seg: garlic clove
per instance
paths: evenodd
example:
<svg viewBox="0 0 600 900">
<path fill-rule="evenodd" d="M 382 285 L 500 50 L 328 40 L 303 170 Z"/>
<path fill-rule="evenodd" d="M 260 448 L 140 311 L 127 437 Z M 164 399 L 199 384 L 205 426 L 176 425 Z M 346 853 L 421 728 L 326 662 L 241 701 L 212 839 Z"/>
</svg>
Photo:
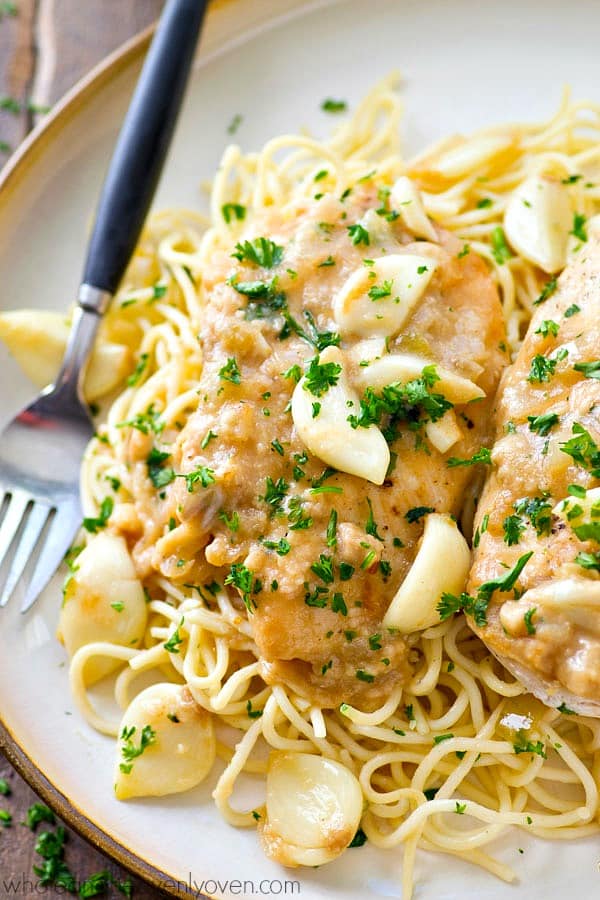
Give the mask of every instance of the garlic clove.
<svg viewBox="0 0 600 900">
<path fill-rule="evenodd" d="M 504 218 L 504 229 L 508 241 L 515 251 L 550 274 L 560 271 L 566 265 L 569 232 L 572 228 L 573 218 L 573 211 L 568 190 L 561 182 L 544 176 L 536 175 L 525 180 L 513 193 L 507 205 Z"/>
<path fill-rule="evenodd" d="M 260 829 L 261 840 L 268 855 L 286 865 L 319 865 L 335 859 L 348 847 L 358 828 L 362 814 L 363 800 L 360 784 L 354 774 L 342 764 L 320 756 L 296 752 L 275 752 L 270 756 L 267 780 L 266 820 Z"/>
<path fill-rule="evenodd" d="M 390 203 L 393 209 L 397 211 L 406 227 L 415 235 L 434 243 L 438 241 L 437 232 L 426 214 L 421 195 L 418 189 L 412 180 L 406 176 L 401 176 L 395 183 L 390 194 Z"/>
<path fill-rule="evenodd" d="M 80 647 L 91 643 L 104 641 L 135 648 L 141 641 L 147 624 L 147 606 L 142 585 L 138 578 L 125 541 L 122 537 L 103 531 L 94 536 L 76 559 L 76 568 L 65 583 L 63 605 L 59 616 L 58 635 L 71 658 Z M 103 657 L 93 657 L 86 664 L 86 683 L 92 684 L 122 664 L 119 660 Z"/>
<path fill-rule="evenodd" d="M 359 268 L 350 276 L 334 298 L 333 309 L 334 317 L 342 335 L 352 334 L 367 338 L 374 335 L 393 336 L 398 332 L 426 291 L 438 263 L 432 257 L 405 253 L 375 259 L 372 266 Z"/>
<path fill-rule="evenodd" d="M 485 392 L 476 384 L 429 359 L 410 353 L 388 354 L 373 361 L 367 366 L 359 367 L 355 380 L 356 384 L 362 388 L 371 387 L 376 390 L 381 390 L 388 385 L 398 382 L 403 384 L 420 377 L 425 367 L 434 366 L 439 379 L 434 386 L 434 392 L 442 394 L 449 401 L 457 404 L 466 403 L 485 397 Z"/>
<path fill-rule="evenodd" d="M 437 607 L 443 593 L 459 594 L 464 590 L 470 567 L 470 552 L 466 541 L 452 518 L 444 514 L 432 513 L 426 516 L 424 532 L 414 561 L 406 577 L 400 586 L 383 619 L 383 626 L 397 628 L 404 633 L 409 633 L 427 628 L 439 623 L 440 619 Z"/>
<path fill-rule="evenodd" d="M 427 437 L 433 446 L 441 453 L 445 453 L 461 439 L 463 435 L 458 423 L 456 415 L 453 409 L 448 409 L 438 421 L 432 422 L 428 422 L 425 426 L 425 430 Z"/>
<path fill-rule="evenodd" d="M 145 796 L 162 796 L 189 790 L 201 782 L 212 768 L 216 754 L 216 743 L 212 715 L 198 706 L 186 686 L 169 683 L 159 683 L 148 687 L 134 698 L 124 714 L 119 731 L 120 736 L 115 767 L 115 793 L 118 799 Z"/>
<path fill-rule="evenodd" d="M 353 428 L 348 421 L 348 415 L 359 413 L 360 403 L 358 395 L 349 385 L 346 375 L 344 357 L 337 347 L 328 347 L 319 355 L 319 365 L 333 364 L 339 367 L 339 376 L 336 384 L 331 386 L 320 396 L 316 396 L 308 390 L 306 375 L 297 384 L 292 397 L 292 417 L 299 436 L 310 452 L 322 459 L 327 464 L 343 472 L 364 478 L 376 484 L 383 484 L 390 460 L 389 448 L 380 430 L 375 426 Z"/>
</svg>

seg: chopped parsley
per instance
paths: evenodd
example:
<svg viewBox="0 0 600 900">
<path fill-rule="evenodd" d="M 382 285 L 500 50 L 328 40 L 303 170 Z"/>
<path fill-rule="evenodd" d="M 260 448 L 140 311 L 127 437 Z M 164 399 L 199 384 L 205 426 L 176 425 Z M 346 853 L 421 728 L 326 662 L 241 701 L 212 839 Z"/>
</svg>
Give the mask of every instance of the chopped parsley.
<svg viewBox="0 0 600 900">
<path fill-rule="evenodd" d="M 105 497 L 101 504 L 99 512 L 97 517 L 85 517 L 83 520 L 82 525 L 84 529 L 91 533 L 97 533 L 98 530 L 106 526 L 114 508 L 114 502 L 112 497 Z"/>
<path fill-rule="evenodd" d="M 360 827 L 356 833 L 351 842 L 348 846 L 348 848 L 359 847 L 363 846 L 367 841 L 367 837 L 364 831 Z"/>
<path fill-rule="evenodd" d="M 224 580 L 224 584 L 231 584 L 238 589 L 242 596 L 243 601 L 247 608 L 248 612 L 252 613 L 252 605 L 257 606 L 252 596 L 259 593 L 262 589 L 262 584 L 260 580 L 254 576 L 254 573 L 244 565 L 239 563 L 232 563 L 229 573 Z"/>
<path fill-rule="evenodd" d="M 579 552 L 574 561 L 583 568 L 590 570 L 600 571 L 600 552 L 588 553 L 590 552 Z"/>
<path fill-rule="evenodd" d="M 369 232 L 359 223 L 357 223 L 346 227 L 353 245 L 358 245 L 362 244 L 369 247 L 370 241 Z"/>
<path fill-rule="evenodd" d="M 553 320 L 543 320 L 543 321 L 538 329 L 536 329 L 535 334 L 539 334 L 546 338 L 549 334 L 555 337 L 558 335 L 559 328 L 559 324 Z"/>
<path fill-rule="evenodd" d="M 243 221 L 246 216 L 246 207 L 236 203 L 226 203 L 222 205 L 221 210 L 223 218 L 227 224 L 235 220 Z"/>
<path fill-rule="evenodd" d="M 379 393 L 368 387 L 360 401 L 360 414 L 347 416 L 352 428 L 367 427 L 373 424 L 382 425 L 383 421 L 387 423 L 382 430 L 385 438 L 389 443 L 396 438 L 396 424 L 401 421 L 407 422 L 411 430 L 417 430 L 426 422 L 434 422 L 441 418 L 447 410 L 453 406 L 443 395 L 432 392 L 432 388 L 439 379 L 435 366 L 426 366 L 423 370 L 421 377 L 405 383 L 396 382 L 387 386 Z"/>
<path fill-rule="evenodd" d="M 552 521 L 551 505 L 545 496 L 539 497 L 527 498 L 522 498 L 514 503 L 514 509 L 519 515 L 528 517 L 532 526 L 535 530 L 538 536 L 550 533 Z"/>
<path fill-rule="evenodd" d="M 557 363 L 557 359 L 553 359 L 537 354 L 532 358 L 530 372 L 526 379 L 531 383 L 537 383 L 548 382 L 555 371 Z"/>
<path fill-rule="evenodd" d="M 545 759 L 547 758 L 544 745 L 541 741 L 531 742 L 533 741 L 525 741 L 524 739 L 520 739 L 518 743 L 513 744 L 515 754 L 529 753 L 536 754 Z"/>
<path fill-rule="evenodd" d="M 519 515 L 511 515 L 506 517 L 503 523 L 504 541 L 509 546 L 511 546 L 519 543 L 522 533 L 526 527 Z"/>
<path fill-rule="evenodd" d="M 148 747 L 156 742 L 156 733 L 150 725 L 144 725 L 140 735 L 140 742 L 137 747 L 134 742 L 134 737 L 137 730 L 135 726 L 128 727 L 124 725 L 120 737 L 123 743 L 121 747 L 121 754 L 126 763 L 121 763 L 119 767 L 124 774 L 130 774 L 133 763 L 132 761 L 142 755 Z"/>
<path fill-rule="evenodd" d="M 241 262 L 247 262 L 251 264 L 265 268 L 272 268 L 278 265 L 282 262 L 284 252 L 283 247 L 279 245 L 267 238 L 259 237 L 251 241 L 246 240 L 242 243 L 237 242 L 235 250 L 231 255 Z"/>
<path fill-rule="evenodd" d="M 340 364 L 333 362 L 320 364 L 318 356 L 311 359 L 306 373 L 303 388 L 319 398 L 324 395 L 329 389 L 329 387 L 335 386 L 338 382 L 342 369 Z"/>
<path fill-rule="evenodd" d="M 170 653 L 175 654 L 179 654 L 179 646 L 183 643 L 183 639 L 180 634 L 180 629 L 184 623 L 184 616 L 182 618 L 168 641 L 163 644 L 164 648 Z"/>
<path fill-rule="evenodd" d="M 360 670 L 356 670 L 356 678 L 364 682 L 369 683 L 373 683 L 375 679 L 375 676 L 363 670 L 359 669 Z"/>
<path fill-rule="evenodd" d="M 557 708 L 557 710 L 561 713 L 565 715 L 576 715 L 575 711 L 571 709 L 563 702 Z"/>
<path fill-rule="evenodd" d="M 324 582 L 327 584 L 331 584 L 334 580 L 333 567 L 333 563 L 331 558 L 324 554 L 320 554 L 318 562 L 313 563 L 310 567 L 311 571 Z"/>
<path fill-rule="evenodd" d="M 572 433 L 574 437 L 567 441 L 560 444 L 561 451 L 571 456 L 574 461 L 581 465 L 591 473 L 593 477 L 600 478 L 600 450 L 588 431 L 579 423 L 575 422 L 572 426 Z"/>
<path fill-rule="evenodd" d="M 573 225 L 572 229 L 569 233 L 582 242 L 587 242 L 588 238 L 586 227 L 587 220 L 586 215 L 575 212 L 573 219 Z"/>
<path fill-rule="evenodd" d="M 370 498 L 367 498 L 367 502 L 369 509 L 369 513 L 367 521 L 365 528 L 366 533 L 380 541 L 383 541 L 384 539 L 378 532 L 377 528 L 377 524 L 374 519 L 372 505 Z"/>
<path fill-rule="evenodd" d="M 391 279 L 383 282 L 383 285 L 373 285 L 368 291 L 368 296 L 373 302 L 391 296 L 393 283 Z"/>
<path fill-rule="evenodd" d="M 218 371 L 219 378 L 237 385 L 241 384 L 241 374 L 235 358 L 233 357 L 227 359 L 226 364 Z"/>
<path fill-rule="evenodd" d="M 533 617 L 537 611 L 535 606 L 527 611 L 524 615 L 524 621 L 526 629 L 528 635 L 534 635 L 536 632 L 536 628 L 533 622 Z"/>
<path fill-rule="evenodd" d="M 317 268 L 330 267 L 337 265 L 334 259 L 330 254 L 327 258 L 317 265 Z"/>
<path fill-rule="evenodd" d="M 437 745 L 441 743 L 454 737 L 454 733 L 448 733 L 440 735 L 434 736 L 433 741 L 434 745 Z"/>
<path fill-rule="evenodd" d="M 600 360 L 597 360 L 586 363 L 579 363 L 574 365 L 574 370 L 583 373 L 586 378 L 590 378 L 600 380 Z"/>
<path fill-rule="evenodd" d="M 159 450 L 153 446 L 146 460 L 148 477 L 155 488 L 159 489 L 168 485 L 175 479 L 176 475 L 174 469 L 163 465 L 172 455 L 168 452 L 164 452 Z"/>
<path fill-rule="evenodd" d="M 200 483 L 203 488 L 207 488 L 216 481 L 214 470 L 206 466 L 201 466 L 187 474 L 178 476 L 185 478 L 188 492 L 193 493 L 196 484 Z"/>
<path fill-rule="evenodd" d="M 480 463 L 488 465 L 491 465 L 491 451 L 487 448 L 483 447 L 470 458 L 464 459 L 453 457 L 449 458 L 447 461 L 447 466 L 451 468 L 458 467 L 465 467 L 475 465 Z"/>
<path fill-rule="evenodd" d="M 321 110 L 331 114 L 336 114 L 344 112 L 347 110 L 347 101 L 331 98 L 327 98 L 321 102 Z"/>
<path fill-rule="evenodd" d="M 408 510 L 404 517 L 410 524 L 415 523 L 425 516 L 431 513 L 435 512 L 435 508 L 431 507 L 423 506 L 418 507 L 414 507 Z"/>
<path fill-rule="evenodd" d="M 24 824 L 34 832 L 37 826 L 37 825 L 43 822 L 50 824 L 55 824 L 56 822 L 55 816 L 52 810 L 46 805 L 39 803 L 35 803 L 28 808 Z"/>
<path fill-rule="evenodd" d="M 553 295 L 557 289 L 558 285 L 556 277 L 552 277 L 544 286 L 540 294 L 536 300 L 535 300 L 533 305 L 539 305 L 546 301 L 549 297 Z"/>
<path fill-rule="evenodd" d="M 237 511 L 233 511 L 229 516 L 225 510 L 220 510 L 219 515 L 218 513 L 219 518 L 225 525 L 229 530 L 235 533 L 239 530 L 239 523 L 240 525 L 239 515 Z"/>
<path fill-rule="evenodd" d="M 280 510 L 290 485 L 288 484 L 282 476 L 275 481 L 268 475 L 265 480 L 265 494 L 261 497 L 271 508 L 275 512 L 281 511 Z"/>
<path fill-rule="evenodd" d="M 456 612 L 463 611 L 474 619 L 475 623 L 478 627 L 484 627 L 487 623 L 487 608 L 492 596 L 496 590 L 503 592 L 508 592 L 512 590 L 525 566 L 533 554 L 533 550 L 520 557 L 514 567 L 503 575 L 480 585 L 475 596 L 464 593 L 458 596 L 447 592 L 443 593 L 437 607 L 441 620 L 444 621 Z"/>
<path fill-rule="evenodd" d="M 504 231 L 501 226 L 497 226 L 493 230 L 491 234 L 492 254 L 497 264 L 501 265 L 507 262 L 513 255 L 507 243 Z"/>
<path fill-rule="evenodd" d="M 545 436 L 549 434 L 550 430 L 559 422 L 559 416 L 555 413 L 549 413 L 537 416 L 528 416 L 529 428 L 531 431 L 536 432 L 541 436 Z"/>
<path fill-rule="evenodd" d="M 576 304 L 572 304 L 565 310 L 564 317 L 569 318 L 581 311 L 580 307 Z"/>
<path fill-rule="evenodd" d="M 129 375 L 126 382 L 128 386 L 134 386 L 138 384 L 146 369 L 149 357 L 149 353 L 142 353 L 134 371 L 131 375 Z"/>
<path fill-rule="evenodd" d="M 327 528 L 327 547 L 335 547 L 337 543 L 337 512 L 335 509 L 331 509 L 330 516 Z"/>
</svg>

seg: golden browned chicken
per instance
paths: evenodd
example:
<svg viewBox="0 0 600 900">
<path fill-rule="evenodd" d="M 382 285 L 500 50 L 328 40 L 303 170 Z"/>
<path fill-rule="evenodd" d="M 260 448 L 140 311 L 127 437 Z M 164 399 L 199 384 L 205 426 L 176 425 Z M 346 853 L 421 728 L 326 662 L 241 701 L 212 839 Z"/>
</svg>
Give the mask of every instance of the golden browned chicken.
<svg viewBox="0 0 600 900">
<path fill-rule="evenodd" d="M 270 683 L 283 681 L 327 708 L 345 701 L 371 709 L 384 700 L 395 685 L 406 681 L 418 660 L 413 638 L 382 621 L 414 560 L 427 516 L 433 512 L 457 515 L 474 466 L 469 464 L 488 439 L 490 407 L 506 357 L 503 320 L 498 294 L 483 262 L 457 240 L 426 225 L 433 239 L 416 241 L 390 203 L 369 180 L 341 200 L 329 195 L 283 215 L 277 208 L 250 226 L 237 246 L 216 253 L 202 280 L 208 299 L 201 336 L 205 367 L 198 387 L 198 406 L 178 436 L 162 434 L 162 441 L 174 439 L 168 460 L 155 457 L 154 480 L 165 484 L 159 492 L 148 483 L 153 435 L 137 435 L 131 459 L 151 501 L 133 555 L 143 574 L 156 570 L 184 584 L 232 584 L 245 604 L 261 659 L 263 677 Z M 156 466 L 172 467 L 177 477 L 157 476 Z"/>
<path fill-rule="evenodd" d="M 600 245 L 590 241 L 579 250 L 578 259 L 543 291 L 518 357 L 503 376 L 496 403 L 496 441 L 492 455 L 493 465 L 477 512 L 474 558 L 467 598 L 461 598 L 475 629 L 493 652 L 542 700 L 552 706 L 600 716 L 600 404 Z M 499 578 L 505 580 L 498 589 L 493 583 Z"/>
</svg>

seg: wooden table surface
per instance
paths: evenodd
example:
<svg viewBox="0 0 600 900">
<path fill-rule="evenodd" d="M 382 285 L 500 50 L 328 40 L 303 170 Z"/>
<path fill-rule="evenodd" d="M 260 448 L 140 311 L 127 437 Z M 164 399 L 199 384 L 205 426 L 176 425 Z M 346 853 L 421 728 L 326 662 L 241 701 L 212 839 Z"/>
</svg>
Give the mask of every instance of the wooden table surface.
<svg viewBox="0 0 600 900">
<path fill-rule="evenodd" d="M 0 0 L 0 167 L 33 126 L 40 115 L 39 109 L 52 105 L 83 75 L 108 53 L 153 21 L 160 12 L 163 0 L 13 0 Z M 11 794 L 0 798 L 0 808 L 12 813 L 12 826 L 0 829 L 0 898 L 15 896 L 65 896 L 64 890 L 39 886 L 31 868 L 42 860 L 34 851 L 35 837 L 22 823 L 28 807 L 39 800 L 7 762 L 0 757 L 0 775 L 9 783 Z M 65 859 L 76 878 L 82 881 L 97 872 L 108 870 L 117 882 L 132 880 L 134 900 L 159 898 L 162 893 L 147 886 L 127 873 L 73 833 L 68 831 Z M 123 898 L 124 894 L 114 886 L 97 896 Z"/>
</svg>

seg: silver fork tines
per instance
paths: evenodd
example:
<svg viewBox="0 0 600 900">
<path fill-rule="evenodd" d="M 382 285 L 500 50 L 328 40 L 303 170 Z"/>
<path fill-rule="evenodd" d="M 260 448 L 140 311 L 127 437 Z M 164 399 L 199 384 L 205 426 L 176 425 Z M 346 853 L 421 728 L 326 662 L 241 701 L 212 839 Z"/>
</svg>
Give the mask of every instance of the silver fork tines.
<svg viewBox="0 0 600 900">
<path fill-rule="evenodd" d="M 56 570 L 69 547 L 81 522 L 78 473 L 83 453 L 93 433 L 93 426 L 86 408 L 80 399 L 78 386 L 85 353 L 91 345 L 99 320 L 98 312 L 79 307 L 75 312 L 65 360 L 55 386 L 48 388 L 31 404 L 19 413 L 0 434 L 0 608 L 5 606 L 26 574 L 28 567 L 32 570 L 21 607 L 23 613 L 31 607 Z"/>
</svg>

